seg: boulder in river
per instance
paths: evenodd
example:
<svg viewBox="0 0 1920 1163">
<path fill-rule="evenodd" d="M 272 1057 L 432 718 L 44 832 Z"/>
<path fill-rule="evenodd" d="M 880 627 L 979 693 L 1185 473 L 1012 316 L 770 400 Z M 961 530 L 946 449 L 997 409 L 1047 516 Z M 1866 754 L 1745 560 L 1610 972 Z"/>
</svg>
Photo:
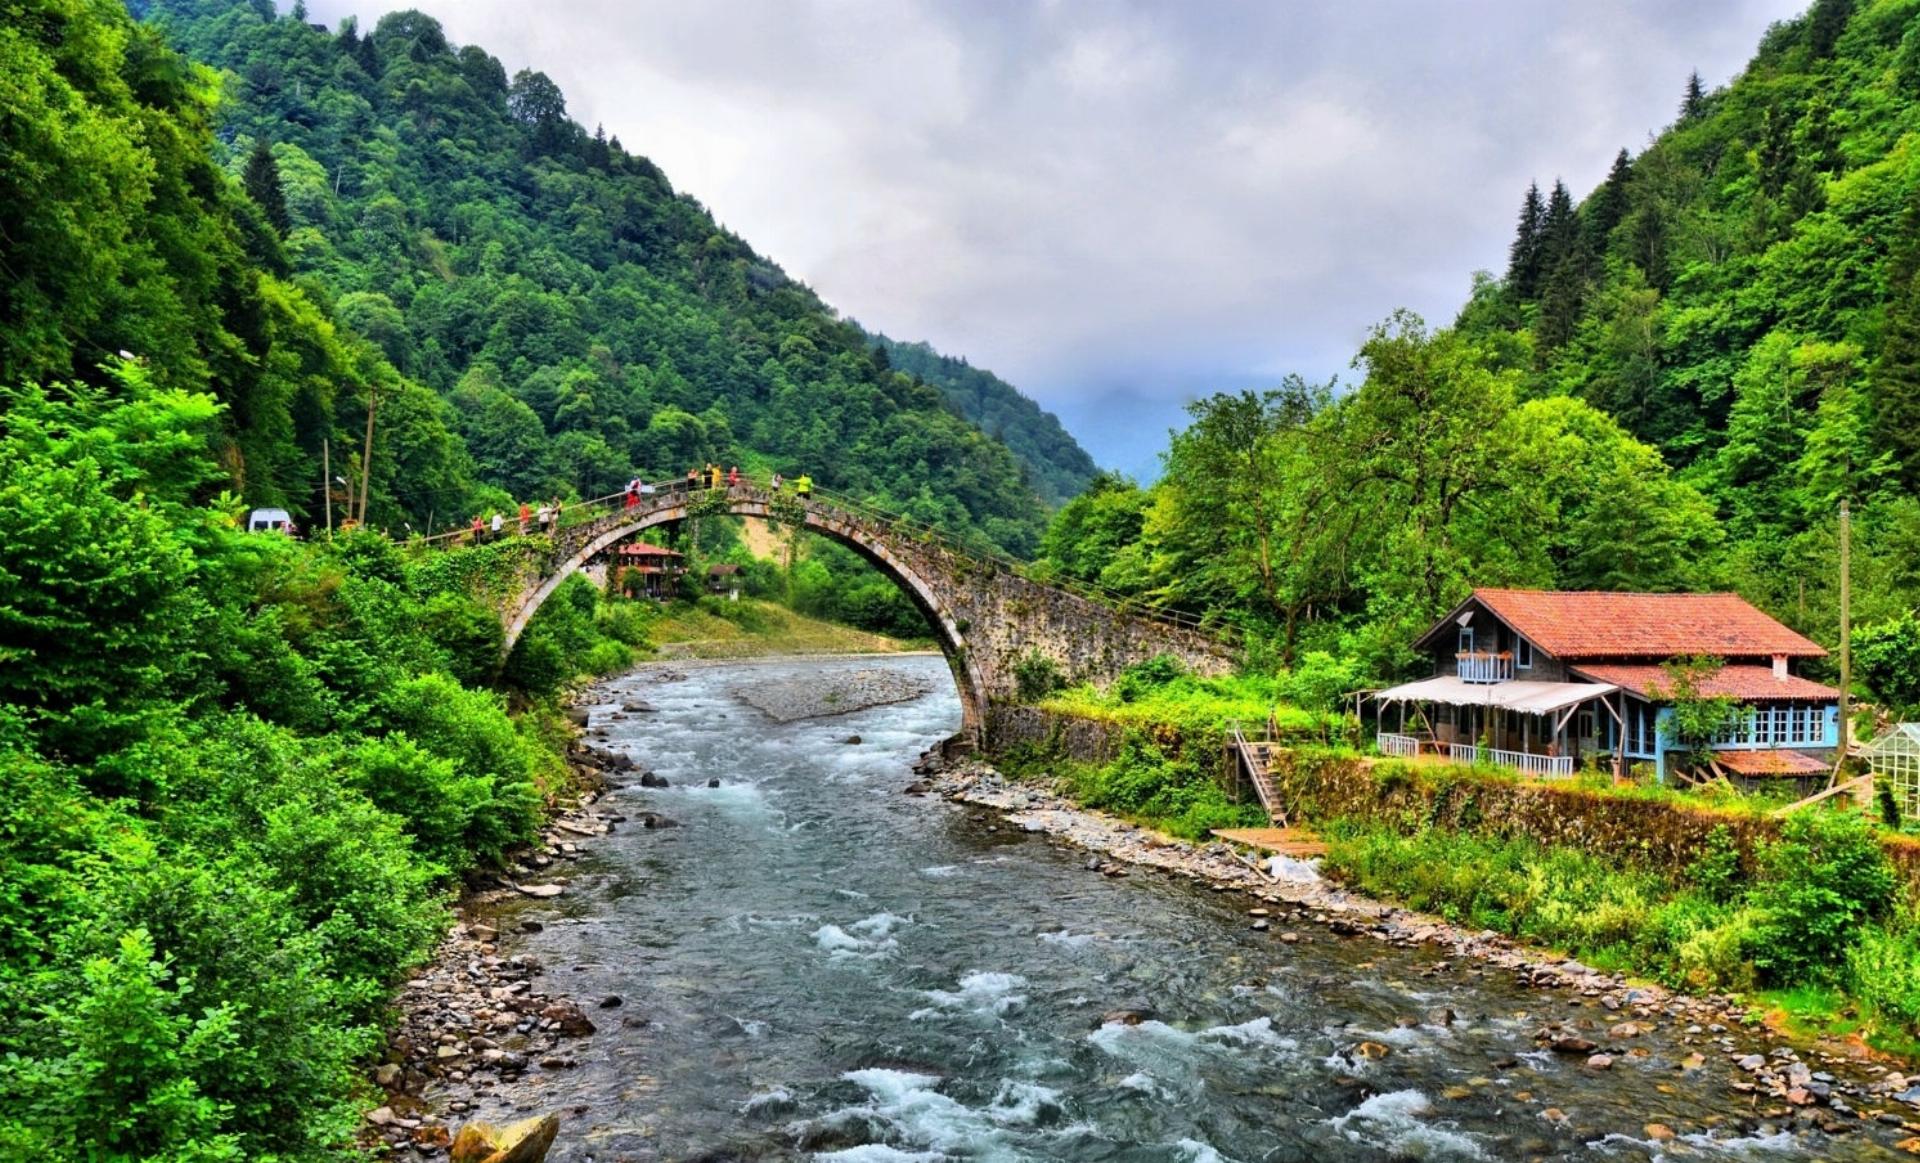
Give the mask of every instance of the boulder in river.
<svg viewBox="0 0 1920 1163">
<path fill-rule="evenodd" d="M 629 700 L 621 703 L 621 710 L 630 713 L 657 713 L 657 707 L 642 700 Z"/>
<path fill-rule="evenodd" d="M 857 734 L 853 734 L 846 737 L 842 742 L 847 745 L 860 745 L 863 741 L 861 736 Z"/>
<path fill-rule="evenodd" d="M 501 1127 L 481 1122 L 473 1122 L 463 1126 L 451 1145 L 450 1152 L 452 1163 L 543 1163 L 557 1135 L 559 1123 L 556 1115 L 546 1114 Z"/>
<path fill-rule="evenodd" d="M 524 895 L 540 899 L 547 899 L 559 896 L 564 892 L 564 887 L 558 884 L 546 883 L 545 884 L 515 885 L 516 890 Z"/>
</svg>

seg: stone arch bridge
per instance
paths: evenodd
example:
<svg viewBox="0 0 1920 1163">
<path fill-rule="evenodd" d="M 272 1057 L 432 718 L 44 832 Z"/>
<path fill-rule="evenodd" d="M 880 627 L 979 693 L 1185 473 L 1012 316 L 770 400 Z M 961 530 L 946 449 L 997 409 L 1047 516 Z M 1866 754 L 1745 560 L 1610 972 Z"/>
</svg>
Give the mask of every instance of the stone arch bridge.
<svg viewBox="0 0 1920 1163">
<path fill-rule="evenodd" d="M 544 562 L 536 558 L 533 578 L 504 604 L 505 648 L 510 650 L 535 613 L 563 581 L 592 557 L 654 526 L 693 517 L 727 515 L 764 518 L 804 527 L 850 547 L 896 582 L 932 626 L 954 676 L 963 708 L 962 743 L 982 743 L 994 704 L 1012 700 L 1016 691 L 1015 664 L 1030 653 L 1046 657 L 1070 680 L 1108 684 L 1127 666 L 1161 654 L 1172 655 L 1198 674 L 1219 674 L 1232 668 L 1236 654 L 1228 644 L 1190 618 L 1122 603 L 1030 580 L 1006 561 L 984 558 L 961 549 L 924 526 L 847 499 L 819 493 L 805 499 L 747 482 L 727 488 L 689 490 L 677 483 L 643 495 L 629 508 L 617 497 L 591 520 L 561 527 L 548 539 Z"/>
</svg>

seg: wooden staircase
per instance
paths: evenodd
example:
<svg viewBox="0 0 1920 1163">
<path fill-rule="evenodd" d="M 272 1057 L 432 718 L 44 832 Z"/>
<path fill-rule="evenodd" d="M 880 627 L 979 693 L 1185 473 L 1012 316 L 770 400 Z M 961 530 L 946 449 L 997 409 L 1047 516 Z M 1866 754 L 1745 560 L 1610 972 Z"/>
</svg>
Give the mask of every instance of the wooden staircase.
<svg viewBox="0 0 1920 1163">
<path fill-rule="evenodd" d="M 1271 757 L 1278 744 L 1270 740 L 1250 740 L 1238 723 L 1230 727 L 1229 748 L 1233 755 L 1238 771 L 1250 781 L 1262 806 L 1271 821 L 1283 827 L 1287 825 L 1288 813 L 1278 794 L 1271 775 Z"/>
</svg>

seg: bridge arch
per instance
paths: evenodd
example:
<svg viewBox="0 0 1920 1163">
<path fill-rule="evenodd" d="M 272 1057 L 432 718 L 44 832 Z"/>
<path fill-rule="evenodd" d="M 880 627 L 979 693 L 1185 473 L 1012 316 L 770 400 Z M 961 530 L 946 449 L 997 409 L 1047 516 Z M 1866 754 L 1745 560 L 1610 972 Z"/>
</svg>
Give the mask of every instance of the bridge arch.
<svg viewBox="0 0 1920 1163">
<path fill-rule="evenodd" d="M 991 689 L 967 641 L 968 626 L 954 616 L 941 599 L 937 585 L 859 523 L 829 509 L 809 505 L 804 508 L 804 527 L 851 548 L 896 583 L 932 627 L 958 688 L 963 716 L 961 737 L 978 741 L 983 736 Z M 557 548 L 556 556 L 543 577 L 523 594 L 507 617 L 503 650 L 510 652 L 538 610 L 560 585 L 595 555 L 647 529 L 690 516 L 686 494 L 676 494 L 663 502 L 649 497 L 649 504 L 595 521 L 576 542 Z M 752 489 L 729 490 L 725 515 L 762 518 L 792 523 L 791 512 L 775 514 L 766 496 Z M 701 516 L 723 515 L 702 506 Z"/>
</svg>

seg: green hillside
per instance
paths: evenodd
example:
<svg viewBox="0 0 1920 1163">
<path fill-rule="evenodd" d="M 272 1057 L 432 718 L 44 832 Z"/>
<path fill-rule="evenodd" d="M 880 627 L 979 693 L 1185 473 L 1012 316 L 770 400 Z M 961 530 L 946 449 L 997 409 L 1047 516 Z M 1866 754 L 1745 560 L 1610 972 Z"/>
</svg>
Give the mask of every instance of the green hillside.
<svg viewBox="0 0 1920 1163">
<path fill-rule="evenodd" d="M 1171 447 L 1165 478 L 1149 491 L 1106 480 L 1063 509 L 1045 540 L 1046 567 L 1198 611 L 1233 613 L 1283 660 L 1322 648 L 1377 676 L 1407 665 L 1410 637 L 1477 584 L 1651 590 L 1734 588 L 1829 645 L 1838 643 L 1838 505 L 1847 498 L 1854 513 L 1854 617 L 1868 689 L 1897 706 L 1920 699 L 1920 365 L 1920 0 L 1821 0 L 1805 16 L 1770 28 L 1750 66 L 1721 92 L 1676 78 L 1676 118 L 1637 155 L 1621 150 L 1608 179 L 1581 202 L 1559 182 L 1527 191 L 1505 273 L 1479 275 L 1455 325 L 1437 330 L 1397 312 L 1359 350 L 1355 390 L 1290 381 L 1277 390 L 1203 399 Z"/>
<path fill-rule="evenodd" d="M 230 461 L 250 500 L 282 503 L 312 521 L 320 509 L 320 437 L 357 449 L 367 382 L 386 382 L 396 403 L 377 435 L 372 520 L 444 523 L 478 504 L 557 492 L 608 493 L 638 471 L 672 475 L 707 459 L 813 474 L 824 486 L 866 495 L 1020 553 L 1034 546 L 1042 508 L 1007 449 L 952 413 L 939 392 L 886 369 L 858 329 L 727 230 L 647 160 L 567 119 L 563 94 L 536 71 L 511 77 L 484 49 L 451 45 L 433 19 L 413 12 L 388 15 L 371 32 L 325 30 L 245 0 L 139 0 L 132 7 L 186 54 L 222 71 L 217 81 L 170 60 L 163 67 L 198 94 L 194 130 L 213 125 L 220 144 L 205 152 L 237 182 L 199 181 L 237 222 L 210 254 L 238 270 L 250 258 L 268 290 L 218 321 L 222 288 L 188 287 L 182 325 L 201 324 L 190 345 L 156 342 L 154 328 L 104 304 L 80 322 L 57 284 L 34 296 L 81 344 L 13 344 L 3 371 L 14 378 L 85 372 L 98 350 L 166 348 L 166 383 L 213 384 L 237 403 Z M 256 332 L 283 290 L 317 333 L 344 328 L 354 365 L 327 367 Z M 159 262 L 199 273 L 208 257 L 160 254 Z M 82 275 L 49 254 L 48 279 Z M 243 179 L 254 196 L 234 210 L 234 186 Z"/>
<path fill-rule="evenodd" d="M 1705 92 L 1695 77 L 1676 89 L 1677 119 L 1636 156 L 1622 149 L 1607 180 L 1575 208 L 1563 187 L 1526 199 L 1504 279 L 1483 282 L 1459 320 L 1462 332 L 1500 346 L 1533 395 L 1568 395 L 1590 401 L 1656 448 L 1714 503 L 1727 538 L 1723 577 L 1832 640 L 1835 513 L 1843 496 L 1855 503 L 1861 535 L 1863 615 L 1869 620 L 1906 612 L 1920 592 L 1920 285 L 1920 4 L 1909 0 L 1820 0 L 1803 17 L 1770 28 L 1748 68 L 1722 91 Z"/>
<path fill-rule="evenodd" d="M 926 343 L 898 341 L 883 334 L 873 334 L 870 339 L 885 350 L 892 366 L 938 388 L 961 415 L 1007 445 L 1029 474 L 1028 479 L 1047 503 L 1057 505 L 1083 492 L 1099 470 L 1092 459 L 1054 415 L 990 371 L 972 366 L 966 359 L 941 354 Z"/>
</svg>

